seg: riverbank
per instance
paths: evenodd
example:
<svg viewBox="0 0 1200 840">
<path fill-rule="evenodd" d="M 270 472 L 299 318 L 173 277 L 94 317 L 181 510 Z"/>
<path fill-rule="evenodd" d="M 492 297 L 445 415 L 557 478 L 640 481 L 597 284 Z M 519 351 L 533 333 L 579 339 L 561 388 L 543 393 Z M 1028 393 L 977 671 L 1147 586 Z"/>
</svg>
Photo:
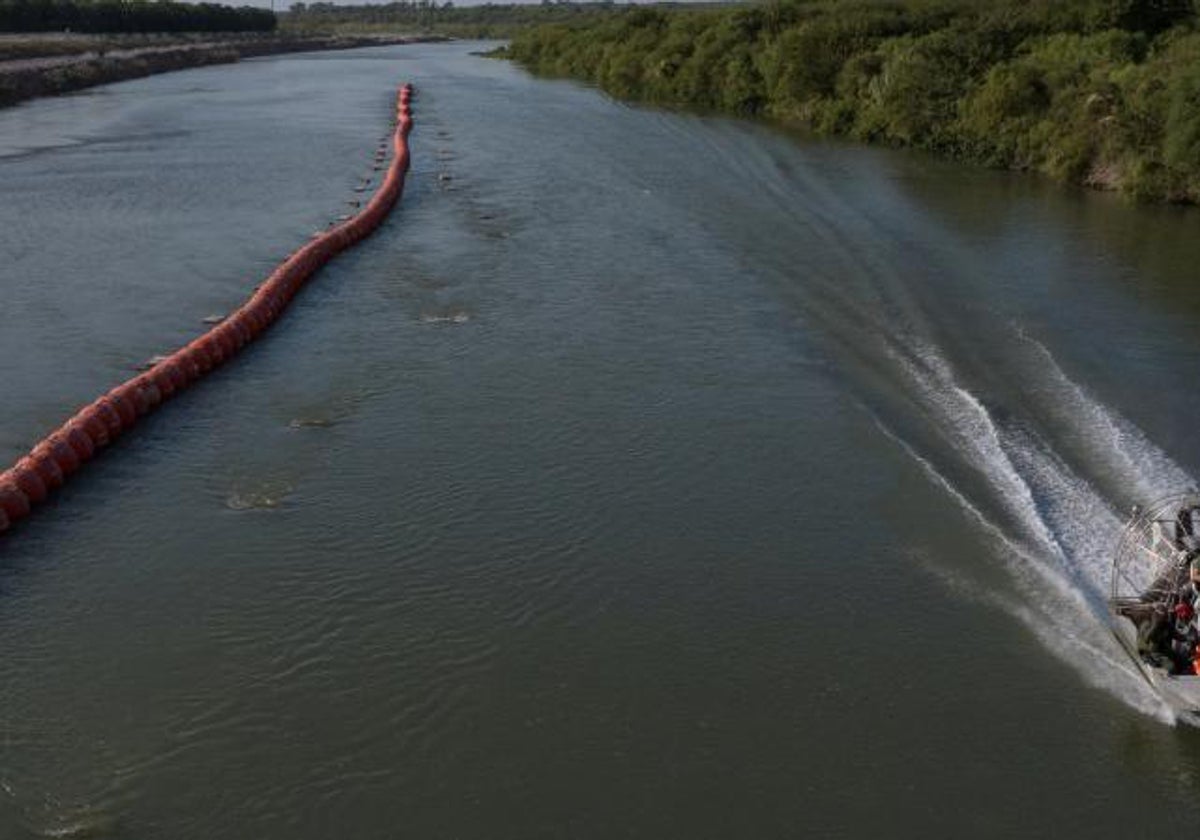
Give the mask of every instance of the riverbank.
<svg viewBox="0 0 1200 840">
<path fill-rule="evenodd" d="M 535 73 L 588 80 L 618 98 L 773 119 L 825 134 L 923 150 L 992 167 L 1042 172 L 1067 183 L 1117 190 L 1137 200 L 1200 204 L 1200 29 L 1189 3 L 1115 3 L 1104 7 L 1076 0 L 1053 3 L 1023 3 L 1012 0 L 839 4 L 815 0 L 707 10 L 640 8 L 583 26 L 543 26 L 518 34 L 507 54 Z"/>
<path fill-rule="evenodd" d="M 339 49 L 445 40 L 444 36 L 352 35 L 297 36 L 285 35 L 212 37 L 144 36 L 81 36 L 27 37 L 0 39 L 0 64 L 0 107 L 10 106 L 32 98 L 65 93 L 93 86 L 160 73 L 214 64 L 231 63 L 245 58 L 282 53 Z"/>
</svg>

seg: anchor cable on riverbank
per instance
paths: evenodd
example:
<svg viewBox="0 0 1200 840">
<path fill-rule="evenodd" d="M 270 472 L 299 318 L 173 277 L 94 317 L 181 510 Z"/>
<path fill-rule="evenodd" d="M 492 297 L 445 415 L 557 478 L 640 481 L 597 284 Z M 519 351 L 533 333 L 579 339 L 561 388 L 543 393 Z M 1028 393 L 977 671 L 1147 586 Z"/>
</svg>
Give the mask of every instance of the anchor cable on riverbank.
<svg viewBox="0 0 1200 840">
<path fill-rule="evenodd" d="M 402 85 L 396 101 L 395 128 L 391 135 L 393 155 L 379 187 L 359 211 L 318 234 L 279 265 L 244 304 L 207 332 L 78 411 L 0 476 L 0 534 L 25 517 L 83 465 L 137 423 L 138 419 L 220 366 L 269 328 L 316 272 L 338 254 L 358 243 L 377 229 L 400 198 L 410 161 L 408 137 L 412 127 L 411 107 L 412 85 Z"/>
</svg>

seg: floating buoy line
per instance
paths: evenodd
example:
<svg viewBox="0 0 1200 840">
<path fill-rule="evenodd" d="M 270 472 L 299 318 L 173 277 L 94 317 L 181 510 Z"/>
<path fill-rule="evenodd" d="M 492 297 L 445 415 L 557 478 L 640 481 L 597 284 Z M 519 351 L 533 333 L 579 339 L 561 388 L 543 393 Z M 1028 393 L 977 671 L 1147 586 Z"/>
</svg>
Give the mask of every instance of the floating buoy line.
<svg viewBox="0 0 1200 840">
<path fill-rule="evenodd" d="M 29 453 L 0 475 L 0 534 L 25 517 L 83 465 L 157 407 L 226 362 L 270 327 L 311 277 L 338 254 L 351 247 L 376 230 L 400 198 L 410 160 L 407 139 L 412 127 L 411 100 L 413 87 L 407 83 L 398 90 L 394 131 L 390 134 L 393 156 L 377 189 L 356 214 L 343 217 L 286 258 L 242 306 L 220 319 L 206 332 L 170 355 L 155 358 L 147 369 L 87 405 L 36 444 Z M 374 170 L 382 170 L 385 154 L 382 149 L 376 154 Z"/>
</svg>

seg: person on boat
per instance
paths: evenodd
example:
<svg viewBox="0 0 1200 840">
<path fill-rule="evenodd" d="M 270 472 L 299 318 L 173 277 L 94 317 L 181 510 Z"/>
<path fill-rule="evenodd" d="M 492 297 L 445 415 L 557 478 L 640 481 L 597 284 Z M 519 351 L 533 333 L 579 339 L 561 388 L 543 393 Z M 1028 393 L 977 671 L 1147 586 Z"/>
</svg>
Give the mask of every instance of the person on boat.
<svg viewBox="0 0 1200 840">
<path fill-rule="evenodd" d="M 1158 603 L 1138 627 L 1137 646 L 1140 657 L 1150 666 L 1161 669 L 1172 675 L 1194 674 L 1193 660 L 1200 635 L 1196 625 L 1196 612 L 1190 600 L 1180 599 L 1170 607 L 1164 602 Z"/>
<path fill-rule="evenodd" d="M 1139 654 L 1146 663 L 1174 675 L 1188 675 L 1200 673 L 1197 664 L 1200 660 L 1200 625 L 1197 620 L 1200 609 L 1200 551 L 1195 551 L 1185 578 L 1171 594 L 1152 606 L 1138 626 L 1137 645 Z"/>
<path fill-rule="evenodd" d="M 1170 615 L 1165 603 L 1157 603 L 1138 626 L 1137 641 L 1137 650 L 1143 661 L 1152 667 L 1161 669 L 1171 674 L 1176 673 L 1178 666 L 1173 638 L 1174 617 Z"/>
<path fill-rule="evenodd" d="M 1171 658 L 1175 665 L 1175 674 L 1194 674 L 1197 646 L 1200 641 L 1200 631 L 1197 627 L 1196 618 L 1196 611 L 1191 601 L 1182 599 L 1174 605 L 1172 611 L 1173 625 L 1171 629 Z"/>
<path fill-rule="evenodd" d="M 1176 605 L 1177 621 L 1181 621 L 1176 630 L 1177 640 L 1176 645 L 1182 655 L 1186 655 L 1191 667 L 1182 673 L 1200 674 L 1200 550 L 1195 549 L 1190 552 L 1190 562 L 1188 576 L 1188 583 L 1180 594 L 1180 601 Z"/>
</svg>

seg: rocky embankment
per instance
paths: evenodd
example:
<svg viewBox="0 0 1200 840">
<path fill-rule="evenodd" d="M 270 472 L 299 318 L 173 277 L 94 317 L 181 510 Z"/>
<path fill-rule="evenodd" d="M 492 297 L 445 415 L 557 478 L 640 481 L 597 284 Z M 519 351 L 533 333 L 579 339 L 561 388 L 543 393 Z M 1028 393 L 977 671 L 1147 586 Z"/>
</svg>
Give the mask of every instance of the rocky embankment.
<svg viewBox="0 0 1200 840">
<path fill-rule="evenodd" d="M 432 37 L 394 36 L 320 36 L 316 37 L 274 36 L 138 47 L 125 49 L 95 49 L 75 54 L 0 60 L 0 108 L 32 98 L 63 93 L 101 84 L 205 65 L 236 62 L 242 58 L 288 52 L 340 49 L 441 39 Z"/>
</svg>

